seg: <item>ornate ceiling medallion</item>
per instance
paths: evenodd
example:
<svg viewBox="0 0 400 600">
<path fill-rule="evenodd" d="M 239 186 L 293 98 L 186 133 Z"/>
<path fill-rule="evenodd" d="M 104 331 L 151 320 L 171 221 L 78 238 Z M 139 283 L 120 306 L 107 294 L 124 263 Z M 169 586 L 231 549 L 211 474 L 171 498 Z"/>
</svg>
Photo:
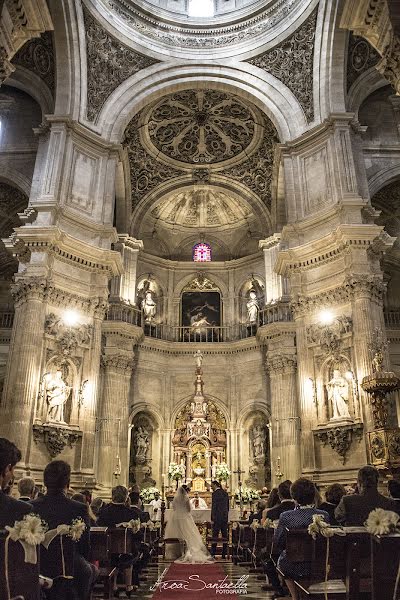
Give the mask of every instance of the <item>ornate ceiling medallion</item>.
<svg viewBox="0 0 400 600">
<path fill-rule="evenodd" d="M 142 142 L 152 155 L 174 166 L 189 168 L 194 165 L 211 165 L 219 167 L 238 162 L 253 152 L 261 141 L 263 129 L 259 124 L 263 122 L 255 108 L 248 105 L 234 95 L 216 90 L 185 90 L 163 98 L 150 108 L 144 118 L 144 126 L 141 130 Z"/>
</svg>

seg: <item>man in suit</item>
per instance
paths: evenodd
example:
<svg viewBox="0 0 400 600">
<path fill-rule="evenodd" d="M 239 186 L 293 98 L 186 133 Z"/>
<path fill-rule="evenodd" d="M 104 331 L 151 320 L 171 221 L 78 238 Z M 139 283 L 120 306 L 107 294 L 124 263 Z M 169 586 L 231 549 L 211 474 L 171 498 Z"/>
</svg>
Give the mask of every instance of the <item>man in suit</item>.
<svg viewBox="0 0 400 600">
<path fill-rule="evenodd" d="M 400 481 L 396 480 L 393 479 L 388 482 L 388 491 L 390 495 L 390 496 L 397 504 L 400 509 Z"/>
<path fill-rule="evenodd" d="M 21 478 L 18 482 L 18 491 L 20 495 L 20 501 L 30 502 L 35 499 L 35 495 L 36 491 L 35 483 L 33 479 L 29 477 L 24 477 L 26 478 Z"/>
<path fill-rule="evenodd" d="M 292 483 L 290 480 L 286 480 L 278 485 L 278 495 L 280 500 L 280 504 L 264 511 L 263 515 L 263 519 L 262 523 L 267 518 L 273 521 L 279 520 L 281 513 L 294 509 L 296 505 L 294 501 L 291 497 L 291 493 L 290 490 Z"/>
<path fill-rule="evenodd" d="M 257 521 L 261 522 L 262 516 L 264 511 L 266 507 L 266 502 L 263 500 L 259 500 L 257 503 L 257 510 L 250 515 L 248 519 L 248 524 L 252 524 L 254 520 L 259 520 Z"/>
<path fill-rule="evenodd" d="M 228 493 L 222 489 L 221 485 L 218 481 L 214 480 L 211 485 L 213 491 L 212 496 L 211 518 L 212 524 L 212 534 L 213 538 L 217 538 L 220 531 L 223 538 L 227 538 L 228 534 L 229 497 Z M 227 552 L 227 544 L 224 542 L 222 550 L 222 558 L 225 559 Z M 211 555 L 215 557 L 217 544 L 213 542 L 211 549 Z"/>
<path fill-rule="evenodd" d="M 6 525 L 13 526 L 15 521 L 22 520 L 24 516 L 32 511 L 32 507 L 29 503 L 16 500 L 4 492 L 14 479 L 14 469 L 16 465 L 21 459 L 21 452 L 14 444 L 5 438 L 0 438 L 0 528 L 3 529 Z"/>
<path fill-rule="evenodd" d="M 368 465 L 359 469 L 358 480 L 359 494 L 356 494 L 343 496 L 339 504 L 335 510 L 335 516 L 338 522 L 346 526 L 362 526 L 367 519 L 370 512 L 376 508 L 380 508 L 396 512 L 400 515 L 400 509 L 398 503 L 394 500 L 381 495 L 378 490 L 379 473 L 375 467 Z"/>
<path fill-rule="evenodd" d="M 58 525 L 65 524 L 70 525 L 74 519 L 81 519 L 86 525 L 85 531 L 77 544 L 74 559 L 74 586 L 80 600 L 85 600 L 89 597 L 92 586 L 97 576 L 97 569 L 89 562 L 90 544 L 90 520 L 87 505 L 67 498 L 67 493 L 70 483 L 71 468 L 65 461 L 57 460 L 48 464 L 44 471 L 44 483 L 48 492 L 44 496 L 32 501 L 33 512 L 38 515 L 48 524 L 49 530 L 56 529 Z M 58 575 L 58 565 L 54 565 L 54 573 Z M 49 564 L 51 571 L 51 562 Z"/>
</svg>

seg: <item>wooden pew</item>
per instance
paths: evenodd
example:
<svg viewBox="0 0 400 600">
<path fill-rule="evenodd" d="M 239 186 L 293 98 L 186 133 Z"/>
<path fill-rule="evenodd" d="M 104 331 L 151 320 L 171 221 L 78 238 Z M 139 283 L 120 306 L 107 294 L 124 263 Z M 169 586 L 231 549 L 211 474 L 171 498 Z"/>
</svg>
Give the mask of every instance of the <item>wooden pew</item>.
<svg viewBox="0 0 400 600">
<path fill-rule="evenodd" d="M 39 576 L 40 558 L 40 547 L 37 548 L 38 556 L 38 561 L 36 565 L 24 562 L 24 549 L 20 543 L 9 540 L 8 545 L 8 558 L 6 566 L 5 546 L 8 535 L 8 531 L 0 530 L 0 599 L 8 598 L 8 594 L 6 576 L 6 569 L 7 567 L 9 588 L 11 598 L 21 597 L 25 600 L 39 600 L 40 596 Z"/>
<path fill-rule="evenodd" d="M 260 554 L 263 549 L 269 555 L 271 551 L 274 532 L 274 528 L 267 528 L 259 527 L 254 533 L 253 541 L 253 545 L 251 551 L 251 558 L 254 568 L 250 568 L 250 572 L 262 572 L 262 568 L 260 566 Z"/>
<path fill-rule="evenodd" d="M 69 600 L 74 594 L 73 588 L 74 576 L 74 559 L 76 548 L 76 543 L 69 536 L 63 535 L 61 544 L 61 536 L 57 535 L 52 541 L 47 549 L 41 546 L 40 574 L 52 579 L 53 583 L 52 587 L 44 593 L 46 600 Z"/>
<path fill-rule="evenodd" d="M 372 577 L 372 600 L 392 600 L 400 597 L 400 583 L 395 596 L 395 587 L 400 565 L 400 534 L 391 534 L 384 536 L 371 536 L 371 555 Z"/>
</svg>

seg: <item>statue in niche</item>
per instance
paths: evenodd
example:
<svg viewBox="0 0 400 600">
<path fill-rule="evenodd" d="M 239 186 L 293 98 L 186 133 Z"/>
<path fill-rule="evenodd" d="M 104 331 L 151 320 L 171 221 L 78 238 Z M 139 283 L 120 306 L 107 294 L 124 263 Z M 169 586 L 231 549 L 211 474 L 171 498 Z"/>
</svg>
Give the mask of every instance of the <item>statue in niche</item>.
<svg viewBox="0 0 400 600">
<path fill-rule="evenodd" d="M 260 460 L 264 459 L 265 455 L 265 438 L 266 438 L 264 426 L 260 424 L 256 424 L 252 426 L 251 435 L 253 451 L 253 455 L 255 462 L 259 462 Z"/>
<path fill-rule="evenodd" d="M 349 393 L 349 388 L 347 380 L 342 376 L 339 369 L 334 369 L 332 378 L 326 386 L 328 391 L 328 399 L 332 406 L 333 415 L 331 419 L 341 419 L 345 418 L 349 419 L 351 418 L 348 407 Z"/>
<path fill-rule="evenodd" d="M 212 479 L 216 479 L 216 472 L 218 461 L 216 456 L 214 454 L 212 457 L 212 463 L 211 467 Z"/>
<path fill-rule="evenodd" d="M 147 456 L 147 451 L 149 447 L 149 433 L 144 426 L 140 425 L 137 429 L 134 435 L 135 446 L 136 452 L 136 461 L 139 463 L 145 463 Z"/>
<path fill-rule="evenodd" d="M 181 478 L 184 479 L 186 475 L 186 466 L 185 459 L 183 458 L 181 458 L 179 466 L 180 474 L 181 472 Z"/>
<path fill-rule="evenodd" d="M 153 298 L 151 289 L 145 292 L 145 296 L 141 303 L 141 307 L 143 312 L 146 323 L 153 323 L 157 310 L 157 306 Z"/>
<path fill-rule="evenodd" d="M 256 291 L 252 288 L 249 292 L 249 299 L 246 305 L 247 311 L 247 319 L 248 323 L 252 325 L 258 323 L 259 309 L 260 311 L 259 303 L 257 297 Z"/>
<path fill-rule="evenodd" d="M 64 382 L 61 371 L 57 370 L 53 377 L 50 378 L 46 383 L 46 389 L 45 396 L 48 407 L 47 418 L 47 422 L 66 424 L 64 418 L 64 407 L 69 397 L 72 388 Z"/>
</svg>

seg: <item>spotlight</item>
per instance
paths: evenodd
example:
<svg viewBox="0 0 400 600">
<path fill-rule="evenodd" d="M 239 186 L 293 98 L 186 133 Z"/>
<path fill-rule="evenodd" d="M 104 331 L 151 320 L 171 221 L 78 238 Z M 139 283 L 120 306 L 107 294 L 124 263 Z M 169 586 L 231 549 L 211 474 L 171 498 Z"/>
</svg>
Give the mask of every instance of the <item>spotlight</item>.
<svg viewBox="0 0 400 600">
<path fill-rule="evenodd" d="M 328 310 L 322 310 L 319 315 L 319 319 L 322 324 L 327 325 L 331 324 L 333 322 L 334 318 L 334 316 L 332 312 Z"/>
<path fill-rule="evenodd" d="M 64 314 L 63 319 L 64 323 L 68 326 L 71 327 L 75 325 L 79 322 L 79 314 L 72 310 L 66 310 Z"/>
</svg>

